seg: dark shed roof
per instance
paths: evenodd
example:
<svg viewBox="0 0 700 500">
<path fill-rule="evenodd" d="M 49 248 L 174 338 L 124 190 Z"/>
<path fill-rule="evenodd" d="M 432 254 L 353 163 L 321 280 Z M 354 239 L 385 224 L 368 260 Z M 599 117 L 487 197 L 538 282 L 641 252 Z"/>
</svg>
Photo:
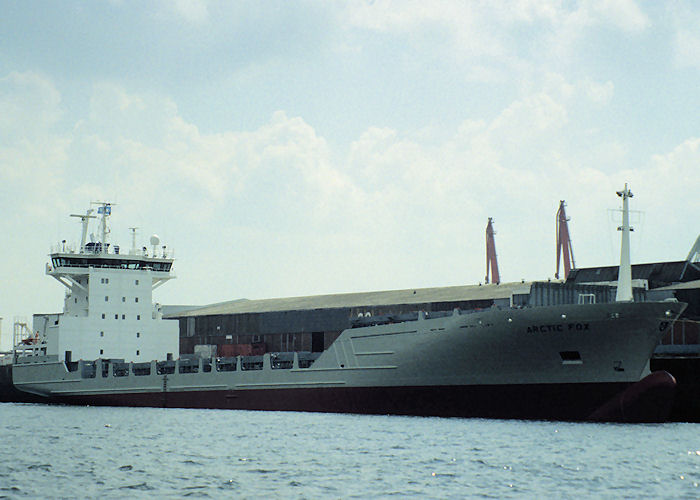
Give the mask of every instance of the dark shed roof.
<svg viewBox="0 0 700 500">
<path fill-rule="evenodd" d="M 684 261 L 665 262 L 632 265 L 632 279 L 644 279 L 648 281 L 650 289 L 666 286 L 676 283 L 700 279 L 700 269 L 698 265 Z M 567 283 L 571 281 L 577 284 L 588 283 L 617 281 L 619 266 L 608 266 L 606 267 L 597 267 L 576 269 L 572 270 L 567 279 Z"/>
</svg>

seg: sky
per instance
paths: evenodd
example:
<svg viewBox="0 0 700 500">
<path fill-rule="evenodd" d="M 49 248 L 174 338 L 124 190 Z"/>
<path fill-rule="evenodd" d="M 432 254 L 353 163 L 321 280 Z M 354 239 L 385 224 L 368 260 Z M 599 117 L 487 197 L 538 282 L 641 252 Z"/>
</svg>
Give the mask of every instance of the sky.
<svg viewBox="0 0 700 500">
<path fill-rule="evenodd" d="M 129 227 L 138 227 L 139 245 L 156 233 L 174 254 L 176 279 L 155 291 L 155 300 L 164 304 L 206 304 L 230 300 L 474 284 L 485 277 L 485 230 L 488 217 L 494 217 L 501 281 L 548 279 L 556 270 L 555 212 L 565 199 L 577 267 L 612 265 L 619 263 L 619 198 L 614 194 L 628 182 L 632 191 L 632 262 L 684 260 L 700 231 L 700 9 L 697 2 L 563 1 L 526 0 L 509 2 L 450 1 L 248 2 L 198 0 L 57 2 L 0 0 L 0 246 L 2 345 L 7 347 L 14 319 L 61 310 L 64 287 L 44 273 L 52 245 L 80 240 L 80 223 L 69 214 L 84 213 L 92 200 L 113 202 L 111 242 L 130 247 Z"/>
</svg>

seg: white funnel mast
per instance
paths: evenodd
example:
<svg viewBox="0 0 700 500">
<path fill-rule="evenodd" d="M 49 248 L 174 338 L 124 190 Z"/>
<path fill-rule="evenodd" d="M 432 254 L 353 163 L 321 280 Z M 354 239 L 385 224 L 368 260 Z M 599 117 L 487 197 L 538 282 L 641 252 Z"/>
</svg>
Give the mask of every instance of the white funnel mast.
<svg viewBox="0 0 700 500">
<path fill-rule="evenodd" d="M 622 225 L 617 229 L 622 232 L 621 241 L 621 253 L 616 297 L 616 301 L 621 302 L 629 302 L 633 301 L 633 297 L 631 273 L 630 242 L 630 232 L 634 230 L 629 226 L 629 198 L 633 197 L 632 193 L 628 188 L 626 183 L 623 191 L 617 191 L 617 195 L 621 197 L 623 201 L 623 216 Z"/>
</svg>

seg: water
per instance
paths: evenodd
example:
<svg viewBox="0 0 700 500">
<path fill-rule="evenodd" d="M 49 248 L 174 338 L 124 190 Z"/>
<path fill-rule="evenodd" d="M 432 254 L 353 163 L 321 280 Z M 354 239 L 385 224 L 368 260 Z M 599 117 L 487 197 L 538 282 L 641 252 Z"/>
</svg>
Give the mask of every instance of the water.
<svg viewBox="0 0 700 500">
<path fill-rule="evenodd" d="M 235 411 L 82 407 L 17 404 L 0 404 L 0 430 L 4 443 L 0 469 L 0 498 L 168 497 L 293 498 L 527 498 L 546 497 L 569 498 L 700 498 L 700 426 L 693 424 L 631 425 L 539 422 Z"/>
</svg>

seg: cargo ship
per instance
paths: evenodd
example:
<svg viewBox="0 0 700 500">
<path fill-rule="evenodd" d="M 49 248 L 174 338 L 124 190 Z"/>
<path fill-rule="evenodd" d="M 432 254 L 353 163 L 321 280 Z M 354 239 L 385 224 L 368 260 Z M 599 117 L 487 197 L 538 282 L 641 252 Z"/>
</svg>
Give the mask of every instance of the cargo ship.
<svg viewBox="0 0 700 500">
<path fill-rule="evenodd" d="M 628 198 L 632 194 L 626 189 L 618 193 L 623 198 L 622 255 L 616 302 L 595 303 L 582 296 L 580 303 L 532 307 L 491 307 L 486 309 L 358 317 L 322 352 L 268 352 L 258 355 L 224 357 L 180 355 L 178 323 L 163 319 L 161 306 L 153 301 L 153 291 L 173 277 L 173 256 L 154 234 L 149 245 L 137 248 L 133 233 L 131 250 L 125 252 L 108 242 L 112 204 L 101 202 L 81 216 L 82 236 L 79 247 L 66 249 L 65 242 L 52 250 L 45 272 L 66 287 L 63 314 L 35 315 L 32 334 L 14 347 L 12 363 L 2 369 L 3 393 L 6 400 L 85 405 L 142 406 L 500 418 L 617 421 L 662 421 L 670 408 L 675 382 L 667 372 L 649 373 L 649 359 L 661 336 L 686 307 L 676 300 L 634 302 L 629 277 L 629 247 Z M 86 242 L 89 222 L 97 217 L 100 227 L 98 241 Z"/>
</svg>

